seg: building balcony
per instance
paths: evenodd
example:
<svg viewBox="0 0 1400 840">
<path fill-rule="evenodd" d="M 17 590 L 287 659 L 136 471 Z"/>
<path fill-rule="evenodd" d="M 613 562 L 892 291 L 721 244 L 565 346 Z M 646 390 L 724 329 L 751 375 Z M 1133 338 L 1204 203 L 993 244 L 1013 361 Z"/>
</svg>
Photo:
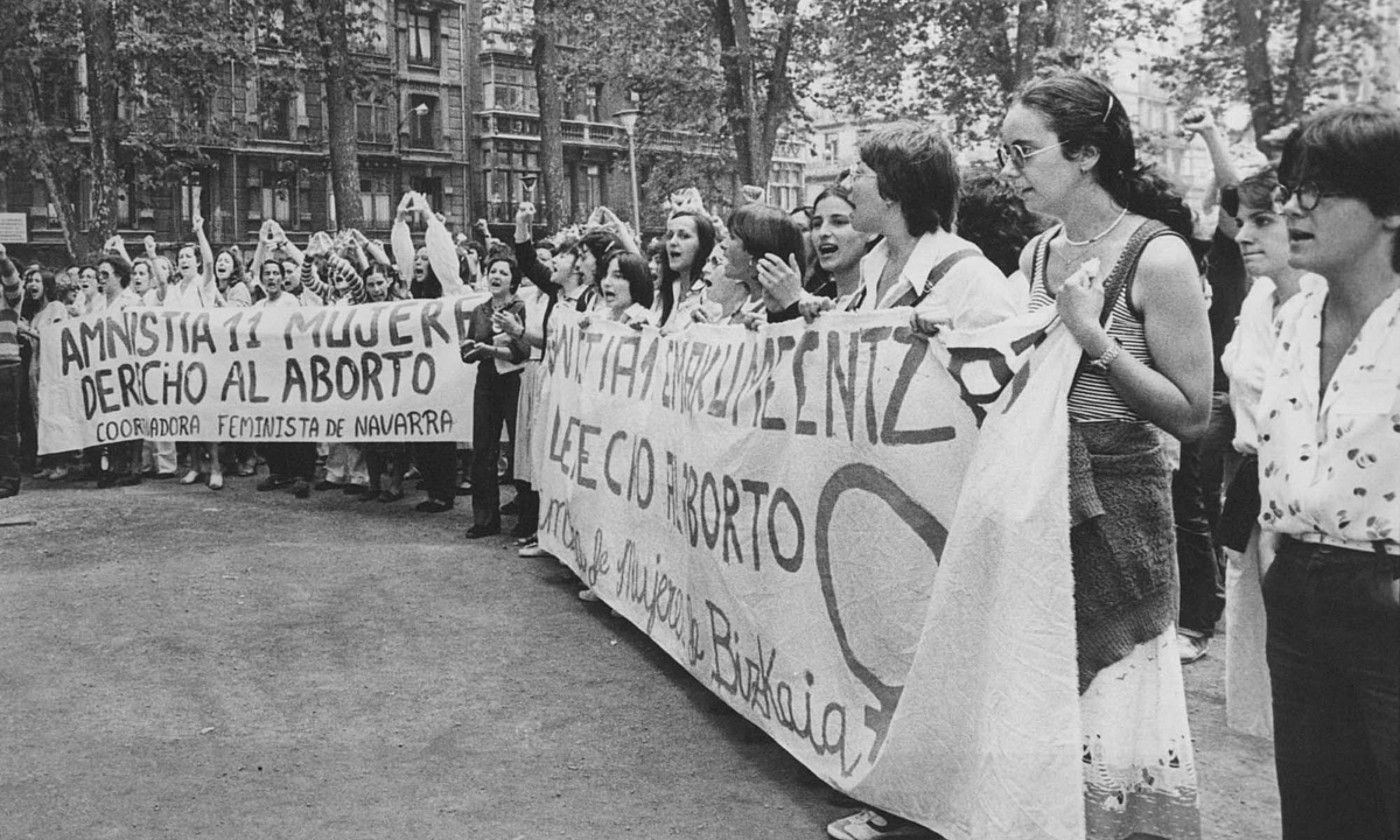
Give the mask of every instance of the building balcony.
<svg viewBox="0 0 1400 840">
<path fill-rule="evenodd" d="M 476 114 L 478 134 L 481 138 L 495 138 L 522 139 L 536 141 L 540 139 L 538 114 L 512 111 L 483 111 Z M 611 149 L 625 148 L 626 133 L 620 126 L 608 123 L 574 120 L 562 120 L 561 133 L 565 144 L 573 146 L 601 147 Z"/>
</svg>

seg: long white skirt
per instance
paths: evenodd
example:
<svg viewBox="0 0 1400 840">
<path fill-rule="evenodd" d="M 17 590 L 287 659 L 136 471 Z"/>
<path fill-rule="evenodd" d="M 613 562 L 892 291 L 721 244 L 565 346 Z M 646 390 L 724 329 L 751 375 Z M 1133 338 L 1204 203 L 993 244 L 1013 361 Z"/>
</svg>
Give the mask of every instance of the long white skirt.
<svg viewBox="0 0 1400 840">
<path fill-rule="evenodd" d="M 1122 840 L 1137 834 L 1176 840 L 1200 840 L 1200 827 L 1197 780 L 1180 663 L 1176 643 L 1176 628 L 1172 626 L 1159 636 L 1135 647 L 1127 656 L 1097 674 L 1080 700 L 1083 732 L 1083 760 L 1087 837 L 1093 840 Z"/>
</svg>

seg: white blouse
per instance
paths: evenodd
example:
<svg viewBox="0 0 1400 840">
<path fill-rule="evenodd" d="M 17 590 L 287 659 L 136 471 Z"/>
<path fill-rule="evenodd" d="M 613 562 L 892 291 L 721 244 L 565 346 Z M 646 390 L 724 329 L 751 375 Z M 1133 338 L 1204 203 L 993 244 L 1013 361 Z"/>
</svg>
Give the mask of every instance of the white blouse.
<svg viewBox="0 0 1400 840">
<path fill-rule="evenodd" d="M 1245 454 L 1256 454 L 1258 450 L 1257 409 L 1265 378 L 1265 372 L 1274 350 L 1281 320 L 1291 317 L 1291 310 L 1301 305 L 1304 293 L 1326 290 L 1326 281 L 1318 275 L 1309 273 L 1300 278 L 1300 293 L 1276 308 L 1276 286 L 1271 279 L 1264 277 L 1256 278 L 1241 306 L 1236 328 L 1230 341 L 1222 353 L 1221 364 L 1230 381 L 1229 398 L 1236 425 L 1233 445 L 1236 451 Z"/>
<path fill-rule="evenodd" d="M 1320 351 L 1325 292 L 1302 293 L 1300 304 L 1281 319 L 1278 341 L 1269 365 L 1257 411 L 1262 509 L 1260 521 L 1264 529 L 1295 536 L 1311 533 L 1358 543 L 1381 541 L 1400 542 L 1400 291 L 1394 292 L 1373 311 L 1337 367 L 1320 401 Z"/>
</svg>

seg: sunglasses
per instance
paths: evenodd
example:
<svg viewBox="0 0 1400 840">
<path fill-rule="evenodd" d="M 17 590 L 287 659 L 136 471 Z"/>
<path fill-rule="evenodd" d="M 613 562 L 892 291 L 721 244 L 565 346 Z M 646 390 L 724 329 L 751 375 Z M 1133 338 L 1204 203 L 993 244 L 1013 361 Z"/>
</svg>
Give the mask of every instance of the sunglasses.
<svg viewBox="0 0 1400 840">
<path fill-rule="evenodd" d="M 1031 151 L 1027 151 L 1024 147 L 1018 144 L 1003 144 L 997 150 L 997 158 L 999 166 L 1005 167 L 1008 162 L 1017 170 L 1023 170 L 1028 159 L 1053 149 L 1063 146 L 1066 141 L 1061 141 L 1055 144 Z"/>
</svg>

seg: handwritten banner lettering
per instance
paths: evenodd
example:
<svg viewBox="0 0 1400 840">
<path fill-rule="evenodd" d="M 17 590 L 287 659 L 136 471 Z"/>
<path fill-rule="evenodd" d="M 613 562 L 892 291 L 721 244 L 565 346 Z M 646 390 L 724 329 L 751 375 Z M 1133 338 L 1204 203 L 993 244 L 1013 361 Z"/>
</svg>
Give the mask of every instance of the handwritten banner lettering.
<svg viewBox="0 0 1400 840">
<path fill-rule="evenodd" d="M 469 439 L 475 366 L 462 363 L 458 350 L 471 310 L 480 297 L 334 307 L 225 309 L 194 311 L 136 308 L 63 322 L 44 329 L 40 339 L 40 452 L 66 451 L 132 439 L 215 441 L 424 441 Z"/>
<path fill-rule="evenodd" d="M 1062 329 L 1047 340 L 1045 316 L 1035 316 L 982 333 L 933 343 L 910 332 L 907 311 L 832 316 L 764 328 L 694 327 L 672 337 L 602 323 L 583 330 L 571 313 L 555 313 L 532 441 L 541 471 L 541 543 L 572 567 L 584 582 L 712 690 L 834 787 L 923 823 L 949 837 L 1083 837 L 1072 592 L 1068 554 L 1065 395 L 1078 350 Z M 1047 375 L 1029 376 L 1030 366 L 1043 364 Z"/>
</svg>

